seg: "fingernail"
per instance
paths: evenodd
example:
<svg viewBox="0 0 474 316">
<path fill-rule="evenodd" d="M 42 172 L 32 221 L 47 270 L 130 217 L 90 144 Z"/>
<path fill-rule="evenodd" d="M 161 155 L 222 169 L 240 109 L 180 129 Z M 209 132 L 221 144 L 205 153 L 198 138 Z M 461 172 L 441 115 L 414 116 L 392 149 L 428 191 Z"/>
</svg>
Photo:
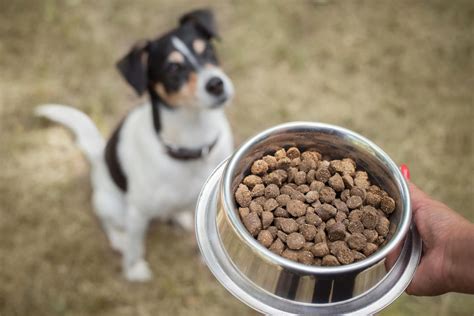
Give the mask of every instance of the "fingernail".
<svg viewBox="0 0 474 316">
<path fill-rule="evenodd" d="M 410 172 L 408 166 L 404 164 L 403 163 L 400 167 L 401 172 L 406 179 L 409 180 L 410 180 Z"/>
</svg>

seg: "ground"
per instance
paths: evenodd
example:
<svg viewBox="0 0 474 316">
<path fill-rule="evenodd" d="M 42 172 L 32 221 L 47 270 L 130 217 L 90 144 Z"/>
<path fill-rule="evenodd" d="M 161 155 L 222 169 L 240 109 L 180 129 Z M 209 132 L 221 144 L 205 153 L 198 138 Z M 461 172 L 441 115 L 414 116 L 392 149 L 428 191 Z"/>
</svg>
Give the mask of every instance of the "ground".
<svg viewBox="0 0 474 316">
<path fill-rule="evenodd" d="M 120 276 L 120 258 L 111 251 L 91 210 L 88 166 L 66 130 L 35 118 L 32 113 L 34 106 L 48 101 L 73 105 L 90 115 L 104 134 L 109 134 L 126 111 L 140 102 L 114 69 L 114 64 L 136 40 L 153 37 L 175 25 L 181 13 L 199 6 L 210 6 L 216 11 L 223 40 L 217 44 L 223 66 L 235 83 L 237 95 L 228 113 L 237 143 L 267 127 L 283 122 L 298 120 L 318 121 L 340 125 L 361 133 L 379 145 L 398 163 L 408 163 L 415 183 L 473 221 L 473 132 L 474 4 L 470 1 L 231 1 L 162 1 L 0 0 L 0 270 L 0 315 L 222 315 L 255 315 L 252 311 L 227 293 L 200 262 L 193 237 L 163 223 L 153 225 L 147 243 L 149 261 L 156 276 L 151 284 L 129 284 Z M 473 298 L 458 293 L 431 298 L 401 297 L 380 315 L 430 314 L 445 315 L 472 315 L 474 308 Z"/>
</svg>

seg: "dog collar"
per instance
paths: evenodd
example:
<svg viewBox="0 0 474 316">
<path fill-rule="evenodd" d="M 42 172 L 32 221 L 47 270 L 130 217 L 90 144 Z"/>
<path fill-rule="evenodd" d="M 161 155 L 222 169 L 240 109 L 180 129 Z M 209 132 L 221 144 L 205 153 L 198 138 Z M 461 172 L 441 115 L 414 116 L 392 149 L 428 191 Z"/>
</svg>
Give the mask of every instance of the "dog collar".
<svg viewBox="0 0 474 316">
<path fill-rule="evenodd" d="M 171 157 L 175 159 L 182 160 L 192 160 L 199 159 L 209 154 L 212 150 L 218 141 L 217 137 L 213 142 L 208 145 L 198 148 L 189 148 L 176 146 L 171 144 L 167 144 L 162 141 L 166 150 L 167 154 Z"/>
</svg>

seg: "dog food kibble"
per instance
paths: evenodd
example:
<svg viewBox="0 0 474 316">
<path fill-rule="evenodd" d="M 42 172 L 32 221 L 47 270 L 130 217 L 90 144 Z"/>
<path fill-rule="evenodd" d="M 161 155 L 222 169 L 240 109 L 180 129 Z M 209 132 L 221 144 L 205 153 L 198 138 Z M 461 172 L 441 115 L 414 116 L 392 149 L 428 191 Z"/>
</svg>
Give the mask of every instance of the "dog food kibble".
<svg viewBox="0 0 474 316">
<path fill-rule="evenodd" d="M 245 227 L 260 244 L 276 254 L 293 261 L 308 265 L 325 266 L 343 265 L 362 260 L 371 255 L 386 243 L 390 235 L 390 215 L 396 208 L 395 200 L 379 187 L 371 184 L 368 173 L 357 169 L 356 163 L 350 158 L 329 161 L 322 159 L 322 155 L 314 151 L 304 151 L 296 147 L 285 149 L 281 148 L 272 155 L 267 155 L 254 161 L 250 166 L 249 174 L 244 178 L 235 191 L 235 199 L 239 207 L 238 212 Z"/>
</svg>

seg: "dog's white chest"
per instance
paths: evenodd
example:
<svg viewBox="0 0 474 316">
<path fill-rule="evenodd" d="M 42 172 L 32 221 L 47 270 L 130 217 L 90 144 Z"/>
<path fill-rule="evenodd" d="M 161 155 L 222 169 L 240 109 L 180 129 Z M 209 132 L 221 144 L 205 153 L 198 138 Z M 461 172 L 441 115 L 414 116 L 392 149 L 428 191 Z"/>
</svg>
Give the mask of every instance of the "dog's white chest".
<svg viewBox="0 0 474 316">
<path fill-rule="evenodd" d="M 214 168 L 222 161 L 230 155 L 233 147 L 231 133 L 224 115 L 221 119 L 211 123 L 215 124 L 215 133 L 218 137 L 218 141 L 210 153 L 198 159 L 182 160 L 170 157 L 166 151 L 163 144 L 154 130 L 146 108 L 133 112 L 124 124 L 118 151 L 119 157 L 122 161 L 124 170 L 127 175 L 128 184 L 127 199 L 142 211 L 154 217 L 168 217 L 175 212 L 192 210 L 202 186 Z M 196 136 L 196 145 L 203 141 Z"/>
</svg>

